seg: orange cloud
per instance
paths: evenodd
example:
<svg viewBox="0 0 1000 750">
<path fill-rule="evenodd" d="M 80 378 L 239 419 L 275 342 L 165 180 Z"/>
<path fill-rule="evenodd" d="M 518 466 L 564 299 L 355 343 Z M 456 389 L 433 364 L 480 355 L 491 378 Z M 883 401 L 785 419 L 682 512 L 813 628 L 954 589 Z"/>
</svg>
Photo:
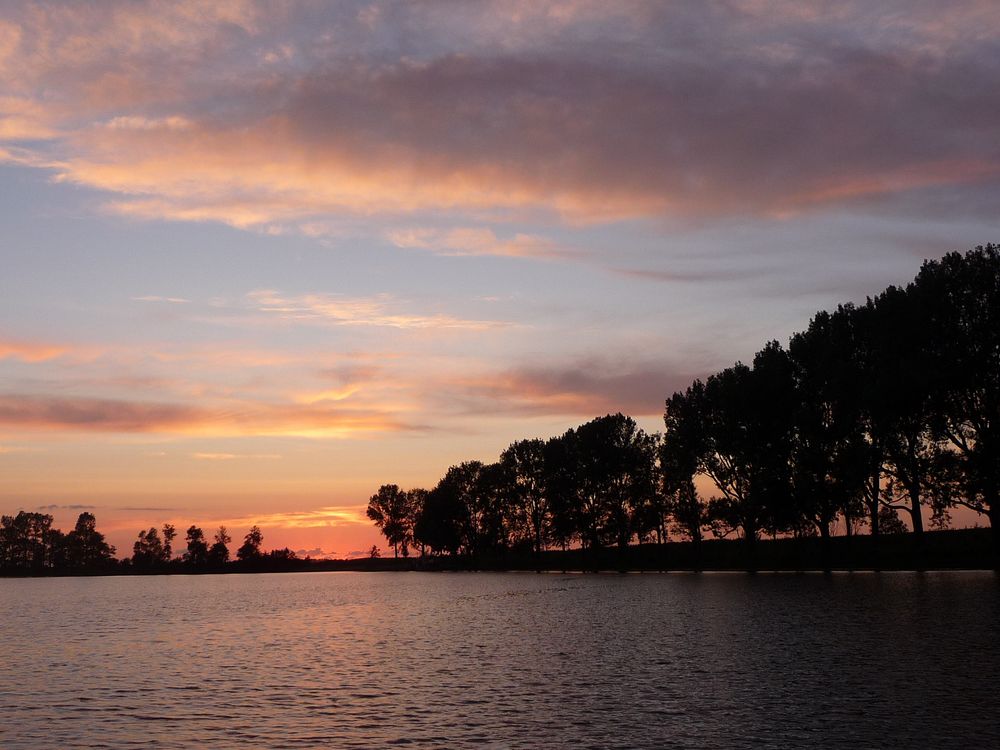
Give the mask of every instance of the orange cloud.
<svg viewBox="0 0 1000 750">
<path fill-rule="evenodd" d="M 542 237 L 524 234 L 516 234 L 510 239 L 500 239 L 492 229 L 484 227 L 460 227 L 444 231 L 430 228 L 413 228 L 390 231 L 386 236 L 396 247 L 425 249 L 439 255 L 464 256 L 492 255 L 497 256 L 543 258 L 547 259 L 572 257 L 576 253 Z"/>
<path fill-rule="evenodd" d="M 371 522 L 366 515 L 367 505 L 358 505 L 354 506 L 326 506 L 311 510 L 301 511 L 292 511 L 227 519 L 223 523 L 237 527 L 246 527 L 254 524 L 266 529 L 268 527 L 291 528 L 332 528 L 348 526 L 371 526 Z"/>
<path fill-rule="evenodd" d="M 67 398 L 16 394 L 0 396 L 0 425 L 26 430 L 125 433 L 152 433 L 209 436 L 286 436 L 324 438 L 342 438 L 382 432 L 393 432 L 417 429 L 385 413 L 369 410 L 306 407 L 296 404 L 263 404 L 244 402 L 224 402 L 210 408 L 164 403 L 151 403 L 82 397 Z"/>
<path fill-rule="evenodd" d="M 62 356 L 68 351 L 67 347 L 49 344 L 7 340 L 0 340 L 0 360 L 10 358 L 32 363 L 50 360 Z"/>
<path fill-rule="evenodd" d="M 400 305 L 390 294 L 359 298 L 340 295 L 311 294 L 287 297 L 273 290 L 259 290 L 247 295 L 260 312 L 286 321 L 303 322 L 321 322 L 337 325 L 371 326 L 408 329 L 466 329 L 476 331 L 509 326 L 510 324 L 497 321 L 471 320 L 440 314 L 422 315 L 393 310 Z"/>
</svg>

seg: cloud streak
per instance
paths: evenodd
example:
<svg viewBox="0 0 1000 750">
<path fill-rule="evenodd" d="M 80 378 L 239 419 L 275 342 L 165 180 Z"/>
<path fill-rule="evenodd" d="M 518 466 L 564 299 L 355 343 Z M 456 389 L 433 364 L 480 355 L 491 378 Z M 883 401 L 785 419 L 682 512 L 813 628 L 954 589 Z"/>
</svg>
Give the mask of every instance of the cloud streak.
<svg viewBox="0 0 1000 750">
<path fill-rule="evenodd" d="M 477 414 L 567 415 L 586 417 L 620 411 L 637 416 L 657 416 L 662 414 L 664 401 L 669 394 L 688 385 L 694 377 L 667 363 L 639 362 L 623 365 L 599 359 L 586 359 L 550 367 L 524 366 L 496 373 L 453 379 L 444 390 L 448 395 L 446 407 L 461 413 Z"/>
<path fill-rule="evenodd" d="M 387 294 L 377 295 L 373 297 L 353 297 L 342 295 L 310 294 L 287 296 L 272 290 L 259 290 L 249 294 L 248 298 L 258 311 L 270 317 L 290 322 L 320 323 L 329 325 L 364 326 L 405 329 L 467 330 L 478 331 L 509 326 L 510 324 L 498 321 L 464 319 L 444 314 L 417 314 L 406 312 L 395 298 Z"/>
<path fill-rule="evenodd" d="M 0 426 L 42 431 L 129 433 L 148 433 L 213 436 L 286 436 L 328 438 L 359 436 L 369 433 L 409 431 L 421 428 L 403 422 L 391 414 L 374 410 L 274 403 L 228 402 L 210 407 L 197 407 L 183 404 L 153 403 L 83 397 L 60 397 L 3 393 L 0 397 Z M 203 454 L 217 458 L 223 454 Z"/>
</svg>

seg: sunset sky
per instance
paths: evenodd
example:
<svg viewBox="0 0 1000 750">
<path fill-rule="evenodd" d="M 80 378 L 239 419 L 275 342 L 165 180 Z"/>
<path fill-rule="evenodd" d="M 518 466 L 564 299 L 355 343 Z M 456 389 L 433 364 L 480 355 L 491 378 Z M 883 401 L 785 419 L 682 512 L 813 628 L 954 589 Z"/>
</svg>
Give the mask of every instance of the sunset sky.
<svg viewBox="0 0 1000 750">
<path fill-rule="evenodd" d="M 226 525 L 240 538 L 253 522 L 263 526 L 266 545 L 344 557 L 382 542 L 362 513 L 368 497 L 382 482 L 428 487 L 460 459 L 492 460 L 515 438 L 551 436 L 600 414 L 622 410 L 656 431 L 666 395 L 805 326 L 812 313 L 913 278 L 922 259 L 997 239 L 1000 222 L 1000 5 L 994 2 L 538 2 L 254 2 L 0 3 L 0 512 L 46 509 L 64 529 L 86 507 L 123 553 L 143 525 Z"/>
</svg>

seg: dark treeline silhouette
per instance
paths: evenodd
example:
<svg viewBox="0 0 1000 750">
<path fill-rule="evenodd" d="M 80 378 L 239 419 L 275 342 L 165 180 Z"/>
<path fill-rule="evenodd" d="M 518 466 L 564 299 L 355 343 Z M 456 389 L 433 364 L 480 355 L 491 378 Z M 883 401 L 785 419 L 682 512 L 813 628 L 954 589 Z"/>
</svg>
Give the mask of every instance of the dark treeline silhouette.
<svg viewBox="0 0 1000 750">
<path fill-rule="evenodd" d="M 116 565 L 115 548 L 107 544 L 103 535 L 96 530 L 95 516 L 86 512 L 80 514 L 73 530 L 65 534 L 52 526 L 53 517 L 47 514 L 21 511 L 15 516 L 0 516 L 0 571 L 9 572 L 37 573 L 55 569 L 68 571 L 95 572 L 106 570 Z"/>
<path fill-rule="evenodd" d="M 224 526 L 220 526 L 210 545 L 201 528 L 193 525 L 187 529 L 184 550 L 175 556 L 174 542 L 178 533 L 172 524 L 164 524 L 161 530 L 154 527 L 139 532 L 130 558 L 120 560 L 115 557 L 116 551 L 96 529 L 96 518 L 88 511 L 80 515 L 73 530 L 66 534 L 53 527 L 52 515 L 21 511 L 15 516 L 0 516 L 0 573 L 5 575 L 193 572 L 267 572 L 297 569 L 312 561 L 297 558 L 296 553 L 287 548 L 262 551 L 263 536 L 259 527 L 253 525 L 232 561 L 229 546 L 232 540 Z"/>
<path fill-rule="evenodd" d="M 539 562 L 546 549 L 578 549 L 597 561 L 602 548 L 614 547 L 624 562 L 629 545 L 653 541 L 661 548 L 671 535 L 691 541 L 690 565 L 697 567 L 704 533 L 743 539 L 743 563 L 754 567 L 761 537 L 803 539 L 817 536 L 822 568 L 831 565 L 831 536 L 838 527 L 849 538 L 867 530 L 867 546 L 877 549 L 880 537 L 908 530 L 898 514 L 905 516 L 913 541 L 907 555 L 918 567 L 924 555 L 924 510 L 935 528 L 946 528 L 950 510 L 963 505 L 986 517 L 991 528 L 994 565 L 1000 557 L 1000 248 L 990 245 L 924 262 L 916 279 L 905 287 L 890 287 L 861 306 L 847 304 L 814 315 L 806 330 L 792 336 L 787 348 L 772 340 L 747 365 L 739 362 L 666 398 L 664 434 L 647 434 L 622 413 L 600 417 L 549 440 L 520 440 L 510 445 L 493 464 L 469 461 L 451 467 L 433 489 L 404 489 L 384 484 L 370 500 L 367 516 L 379 527 L 396 555 L 462 555 L 472 567 L 528 550 Z M 695 479 L 708 477 L 718 490 L 707 498 L 699 496 Z"/>
</svg>

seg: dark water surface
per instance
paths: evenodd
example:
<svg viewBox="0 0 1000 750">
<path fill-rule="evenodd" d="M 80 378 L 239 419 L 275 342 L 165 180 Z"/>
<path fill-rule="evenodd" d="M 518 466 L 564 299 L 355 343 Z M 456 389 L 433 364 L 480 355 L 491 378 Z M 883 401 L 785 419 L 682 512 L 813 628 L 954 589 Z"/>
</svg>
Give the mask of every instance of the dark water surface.
<svg viewBox="0 0 1000 750">
<path fill-rule="evenodd" d="M 1000 580 L 992 573 L 789 575 L 537 575 L 531 574 L 307 573 L 303 574 L 0 580 L 0 744 L 2 748 L 164 747 L 333 748 L 410 744 L 416 747 L 776 747 L 1000 747 Z"/>
</svg>

